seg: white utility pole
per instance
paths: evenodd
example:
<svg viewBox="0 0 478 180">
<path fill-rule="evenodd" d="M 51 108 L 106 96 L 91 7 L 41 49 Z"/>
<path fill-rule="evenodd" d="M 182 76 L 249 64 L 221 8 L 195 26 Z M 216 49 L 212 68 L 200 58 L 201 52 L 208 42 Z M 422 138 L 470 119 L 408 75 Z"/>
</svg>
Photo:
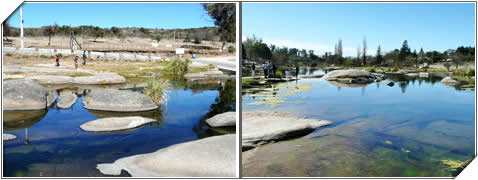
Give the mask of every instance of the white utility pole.
<svg viewBox="0 0 478 180">
<path fill-rule="evenodd" d="M 22 5 L 20 8 L 21 25 L 21 47 L 23 50 L 24 46 L 24 42 L 23 29 L 23 18 L 22 9 Z"/>
</svg>

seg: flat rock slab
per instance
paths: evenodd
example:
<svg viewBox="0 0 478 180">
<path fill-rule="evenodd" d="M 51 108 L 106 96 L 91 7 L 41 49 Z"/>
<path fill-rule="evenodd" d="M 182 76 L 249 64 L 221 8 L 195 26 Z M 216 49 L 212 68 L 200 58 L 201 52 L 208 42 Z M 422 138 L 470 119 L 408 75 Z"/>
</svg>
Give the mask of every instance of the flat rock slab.
<svg viewBox="0 0 478 180">
<path fill-rule="evenodd" d="M 16 139 L 16 136 L 11 134 L 5 134 L 4 132 L 3 137 L 3 141 Z"/>
<path fill-rule="evenodd" d="M 83 100 L 84 107 L 87 109 L 96 110 L 108 111 L 123 112 L 132 112 L 147 111 L 157 109 L 158 107 L 149 97 L 141 93 L 129 91 L 130 90 L 105 89 L 92 89 L 91 92 L 86 95 Z"/>
<path fill-rule="evenodd" d="M 45 109 L 51 105 L 56 100 L 56 96 L 52 93 L 50 93 L 48 89 L 42 86 L 36 82 L 32 80 L 19 79 L 17 80 L 9 80 L 3 82 L 3 110 L 34 110 Z"/>
<path fill-rule="evenodd" d="M 243 150 L 248 150 L 260 146 L 260 145 L 281 140 L 308 134 L 319 127 L 329 125 L 333 122 L 327 120 L 311 119 L 306 119 L 294 116 L 286 112 L 268 111 L 248 111 L 242 113 L 242 144 Z"/>
<path fill-rule="evenodd" d="M 112 117 L 99 119 L 91 121 L 88 122 L 80 126 L 80 128 L 86 131 L 100 132 L 111 131 L 117 131 L 131 129 L 156 121 L 156 120 L 148 118 L 146 118 L 138 116 L 132 116 L 130 117 Z"/>
<path fill-rule="evenodd" d="M 78 84 L 117 84 L 126 83 L 126 79 L 124 77 L 114 73 L 99 73 L 93 76 L 85 76 L 77 77 L 73 78 L 73 83 Z"/>
<path fill-rule="evenodd" d="M 209 126 L 214 127 L 225 127 L 236 126 L 236 112 L 227 112 L 225 113 L 220 114 L 213 116 L 213 117 L 206 120 L 206 122 Z"/>
<path fill-rule="evenodd" d="M 2 77 L 2 79 L 22 79 L 26 77 L 23 75 L 7 75 L 3 74 Z"/>
<path fill-rule="evenodd" d="M 63 91 L 59 97 L 59 100 L 57 104 L 58 107 L 64 109 L 69 108 L 77 101 L 78 97 L 73 92 L 69 91 Z"/>
<path fill-rule="evenodd" d="M 30 79 L 35 81 L 41 84 L 68 84 L 73 82 L 73 78 L 69 76 L 64 76 L 46 75 L 39 75 L 35 76 L 28 77 L 25 79 Z"/>
<path fill-rule="evenodd" d="M 442 84 L 449 85 L 455 85 L 459 84 L 459 82 L 450 77 L 446 77 L 442 79 L 441 82 Z"/>
<path fill-rule="evenodd" d="M 315 74 L 311 75 L 299 75 L 299 78 L 320 78 L 324 76 L 326 74 Z"/>
<path fill-rule="evenodd" d="M 152 153 L 136 155 L 119 159 L 110 164 L 98 164 L 97 167 L 101 173 L 111 175 L 119 175 L 121 170 L 125 170 L 134 177 L 235 177 L 236 167 L 236 135 L 221 135 L 174 145 L 164 148 Z"/>
<path fill-rule="evenodd" d="M 329 72 L 325 75 L 322 77 L 326 80 L 330 80 L 334 78 L 350 78 L 367 77 L 367 78 L 372 76 L 371 75 L 370 72 L 362 70 L 352 69 L 346 69 L 344 70 L 336 70 Z"/>
</svg>

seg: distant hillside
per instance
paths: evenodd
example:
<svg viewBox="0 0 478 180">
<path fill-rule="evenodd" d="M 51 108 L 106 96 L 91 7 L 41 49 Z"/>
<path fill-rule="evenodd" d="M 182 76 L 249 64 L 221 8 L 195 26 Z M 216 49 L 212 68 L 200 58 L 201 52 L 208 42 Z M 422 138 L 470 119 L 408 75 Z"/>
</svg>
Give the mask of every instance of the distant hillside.
<svg viewBox="0 0 478 180">
<path fill-rule="evenodd" d="M 116 28 L 118 27 L 106 28 L 101 28 L 94 26 L 88 26 L 84 25 L 70 28 L 69 26 L 45 26 L 38 28 L 24 28 L 24 36 L 48 36 L 51 31 L 55 31 L 55 36 L 69 36 L 72 30 L 76 36 L 87 36 L 96 38 L 107 37 L 116 37 L 120 38 L 131 37 L 137 37 L 150 38 L 158 40 L 163 39 L 184 39 L 192 41 L 196 39 L 208 41 L 219 41 L 221 36 L 217 33 L 218 29 L 217 27 L 203 27 L 199 28 L 177 29 L 155 29 L 138 27 Z M 20 29 L 15 27 L 8 27 L 9 31 L 5 31 L 4 36 L 17 37 L 20 35 Z"/>
</svg>

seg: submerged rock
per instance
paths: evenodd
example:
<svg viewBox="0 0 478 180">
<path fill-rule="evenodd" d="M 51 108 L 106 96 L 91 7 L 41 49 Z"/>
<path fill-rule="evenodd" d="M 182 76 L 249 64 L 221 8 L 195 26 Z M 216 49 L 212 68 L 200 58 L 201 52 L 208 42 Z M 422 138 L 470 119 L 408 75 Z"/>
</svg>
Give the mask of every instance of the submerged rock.
<svg viewBox="0 0 478 180">
<path fill-rule="evenodd" d="M 107 111 L 127 112 L 131 112 L 146 111 L 157 109 L 158 107 L 149 97 L 143 94 L 126 90 L 108 89 L 94 89 L 84 97 L 83 102 L 85 108 L 87 109 Z"/>
<path fill-rule="evenodd" d="M 242 146 L 243 150 L 248 150 L 259 146 L 263 144 L 308 134 L 317 128 L 323 126 L 331 125 L 331 121 L 315 119 L 306 119 L 294 116 L 288 113 L 273 111 L 250 111 L 248 112 L 243 112 L 242 119 Z"/>
<path fill-rule="evenodd" d="M 100 73 L 93 76 L 85 76 L 77 77 L 73 78 L 73 83 L 78 84 L 117 84 L 126 83 L 126 79 L 122 76 L 119 75 L 115 73 Z"/>
<path fill-rule="evenodd" d="M 80 126 L 80 128 L 86 131 L 93 131 L 97 132 L 110 131 L 116 131 L 130 129 L 135 128 L 155 121 L 157 120 L 142 117 L 138 116 L 134 116 L 130 117 L 116 117 L 104 118 L 91 121 L 88 122 Z"/>
<path fill-rule="evenodd" d="M 324 76 L 323 75 L 323 79 L 330 81 L 336 81 L 342 83 L 367 83 L 372 82 L 375 80 L 375 76 L 373 76 L 370 72 L 362 70 L 352 69 L 346 69 L 344 70 L 335 70 L 328 73 Z"/>
<path fill-rule="evenodd" d="M 16 136 L 11 134 L 5 134 L 4 132 L 3 137 L 3 141 L 16 139 Z"/>
<path fill-rule="evenodd" d="M 33 126 L 42 120 L 46 115 L 48 111 L 46 110 L 34 110 L 32 111 L 4 111 L 3 114 L 3 130 L 6 131 L 14 131 L 23 129 L 28 128 Z"/>
<path fill-rule="evenodd" d="M 57 104 L 58 107 L 64 109 L 69 108 L 76 102 L 78 97 L 72 92 L 70 91 L 63 91 L 59 97 L 59 100 Z"/>
<path fill-rule="evenodd" d="M 68 84 L 73 82 L 73 78 L 69 76 L 64 76 L 46 75 L 39 75 L 35 76 L 28 77 L 25 79 L 30 79 L 35 81 L 41 84 Z"/>
<path fill-rule="evenodd" d="M 17 80 L 9 80 L 3 82 L 3 110 L 34 110 L 45 109 L 48 107 L 56 100 L 56 96 L 50 93 L 48 89 L 35 82 L 32 80 L 26 80 L 21 79 Z"/>
<path fill-rule="evenodd" d="M 221 127 L 236 126 L 236 112 L 234 111 L 232 112 L 227 112 L 213 116 L 213 117 L 206 120 L 206 122 L 209 126 L 214 127 Z"/>
<path fill-rule="evenodd" d="M 450 77 L 446 77 L 442 79 L 441 82 L 442 84 L 449 85 L 455 85 L 459 84 L 459 82 Z"/>
<path fill-rule="evenodd" d="M 125 170 L 134 177 L 235 177 L 236 167 L 236 135 L 221 135 L 178 144 L 164 148 L 152 153 L 136 155 L 119 159 L 110 164 L 98 164 L 97 167 L 101 173 L 109 175 L 119 175 L 121 170 Z"/>
</svg>

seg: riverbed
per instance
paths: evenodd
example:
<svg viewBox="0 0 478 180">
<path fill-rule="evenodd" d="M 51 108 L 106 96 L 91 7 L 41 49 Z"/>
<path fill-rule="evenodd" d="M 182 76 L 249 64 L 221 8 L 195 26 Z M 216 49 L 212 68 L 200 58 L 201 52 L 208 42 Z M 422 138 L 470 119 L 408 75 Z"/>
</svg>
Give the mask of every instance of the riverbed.
<svg viewBox="0 0 478 180">
<path fill-rule="evenodd" d="M 300 80 L 260 87 L 243 89 L 242 98 L 242 111 L 269 110 L 288 112 L 301 117 L 329 120 L 334 123 L 330 126 L 318 128 L 314 132 L 303 137 L 265 145 L 243 153 L 243 176 L 254 177 L 286 176 L 291 177 L 366 177 L 370 176 L 393 177 L 411 176 L 426 177 L 444 177 L 453 176 L 452 163 L 461 163 L 472 158 L 474 154 L 474 136 L 475 94 L 474 89 L 466 89 L 440 84 L 441 77 L 411 77 L 404 75 L 390 76 L 380 83 L 360 84 L 342 84 L 329 82 L 320 78 Z M 301 74 L 325 74 L 323 70 L 301 70 Z M 387 82 L 395 82 L 394 86 L 387 86 Z"/>
</svg>

